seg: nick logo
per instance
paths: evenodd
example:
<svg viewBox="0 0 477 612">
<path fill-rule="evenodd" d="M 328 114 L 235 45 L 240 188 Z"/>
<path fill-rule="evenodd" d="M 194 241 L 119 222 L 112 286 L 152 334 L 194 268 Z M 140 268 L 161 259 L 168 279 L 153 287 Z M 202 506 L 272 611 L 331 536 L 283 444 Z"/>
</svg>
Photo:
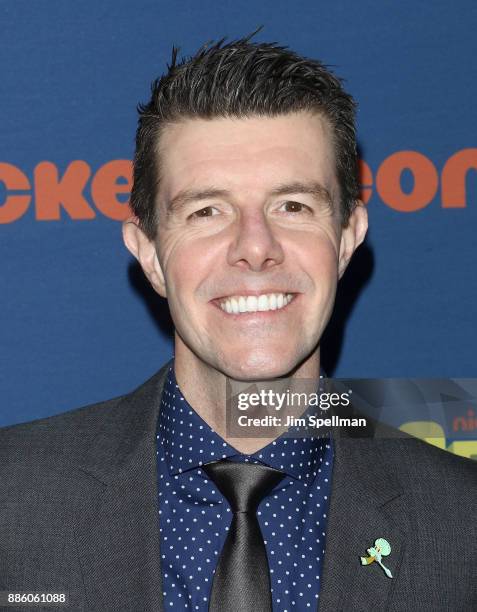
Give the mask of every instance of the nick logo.
<svg viewBox="0 0 477 612">
<path fill-rule="evenodd" d="M 49 161 L 41 161 L 34 167 L 32 179 L 18 166 L 5 162 L 0 162 L 0 224 L 12 223 L 24 216 L 33 202 L 35 219 L 39 221 L 57 221 L 66 213 L 73 220 L 92 220 L 99 213 L 114 220 L 123 221 L 130 213 L 128 202 L 132 183 L 132 164 L 130 160 L 112 160 L 99 167 L 94 173 L 86 161 L 77 160 L 70 162 L 61 176 L 57 165 Z M 375 192 L 385 205 L 399 212 L 415 212 L 428 206 L 439 193 L 441 209 L 466 209 L 467 201 L 466 181 L 470 170 L 477 170 L 477 148 L 467 148 L 456 152 L 446 160 L 439 177 L 438 171 L 431 159 L 416 151 L 399 151 L 384 159 L 374 174 L 371 168 L 364 160 L 360 160 L 360 169 L 363 201 L 367 204 Z M 412 175 L 412 189 L 403 190 L 402 179 L 405 172 Z"/>
<path fill-rule="evenodd" d="M 477 431 L 477 417 L 473 409 L 467 409 L 467 416 L 457 416 L 453 419 L 453 423 L 452 427 L 454 432 L 463 431 Z"/>
</svg>

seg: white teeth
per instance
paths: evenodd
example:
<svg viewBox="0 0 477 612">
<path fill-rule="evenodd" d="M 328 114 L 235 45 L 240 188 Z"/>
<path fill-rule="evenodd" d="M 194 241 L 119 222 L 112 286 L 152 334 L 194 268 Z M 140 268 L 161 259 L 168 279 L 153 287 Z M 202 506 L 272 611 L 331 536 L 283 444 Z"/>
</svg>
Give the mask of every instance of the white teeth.
<svg viewBox="0 0 477 612">
<path fill-rule="evenodd" d="M 247 311 L 250 312 L 255 312 L 257 309 L 258 301 L 256 296 L 248 296 L 246 299 L 246 303 Z"/>
<path fill-rule="evenodd" d="M 259 296 L 232 296 L 224 300 L 220 303 L 220 307 L 226 312 L 235 314 L 260 311 L 261 312 L 280 309 L 287 305 L 293 298 L 293 294 L 274 293 L 272 294 L 263 294 Z"/>
<path fill-rule="evenodd" d="M 258 299 L 258 310 L 261 311 L 265 311 L 269 309 L 269 303 L 268 296 L 266 295 L 260 295 Z"/>
</svg>

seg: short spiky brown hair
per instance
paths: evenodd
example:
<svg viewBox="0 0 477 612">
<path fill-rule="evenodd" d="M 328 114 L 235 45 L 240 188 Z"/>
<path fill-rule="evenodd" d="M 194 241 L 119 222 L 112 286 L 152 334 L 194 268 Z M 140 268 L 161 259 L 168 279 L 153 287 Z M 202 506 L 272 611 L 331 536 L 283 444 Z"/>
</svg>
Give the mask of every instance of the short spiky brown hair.
<svg viewBox="0 0 477 612">
<path fill-rule="evenodd" d="M 243 118 L 253 116 L 271 117 L 301 111 L 310 111 L 324 116 L 332 129 L 337 178 L 340 188 L 340 208 L 342 225 L 346 226 L 359 194 L 355 121 L 356 104 L 353 99 L 343 88 L 341 80 L 329 71 L 320 61 L 303 57 L 276 43 L 252 43 L 249 37 L 224 44 L 225 39 L 204 45 L 194 56 L 177 62 L 178 49 L 173 48 L 172 60 L 167 73 L 152 83 L 150 102 L 138 106 L 139 117 L 134 160 L 134 180 L 130 203 L 133 213 L 138 217 L 141 227 L 150 239 L 155 238 L 157 231 L 156 196 L 160 178 L 157 150 L 161 130 L 168 124 L 191 118 L 209 119 L 226 117 Z"/>
</svg>

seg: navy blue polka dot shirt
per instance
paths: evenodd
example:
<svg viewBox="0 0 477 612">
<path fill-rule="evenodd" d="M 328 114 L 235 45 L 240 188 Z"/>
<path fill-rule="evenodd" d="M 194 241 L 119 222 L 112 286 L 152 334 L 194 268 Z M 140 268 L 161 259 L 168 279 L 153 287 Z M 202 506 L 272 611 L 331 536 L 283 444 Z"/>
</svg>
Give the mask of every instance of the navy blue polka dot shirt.
<svg viewBox="0 0 477 612">
<path fill-rule="evenodd" d="M 222 459 L 260 463 L 285 472 L 286 476 L 261 503 L 257 512 L 268 555 L 274 612 L 316 610 L 319 602 L 320 582 L 324 554 L 328 503 L 331 487 L 333 446 L 330 438 L 293 438 L 281 436 L 252 455 L 242 454 L 228 444 L 194 411 L 181 394 L 171 366 L 163 391 L 157 431 L 157 449 L 162 578 L 165 610 L 181 610 L 207 612 L 214 571 L 232 519 L 232 513 L 227 502 L 201 468 L 202 464 Z"/>
</svg>

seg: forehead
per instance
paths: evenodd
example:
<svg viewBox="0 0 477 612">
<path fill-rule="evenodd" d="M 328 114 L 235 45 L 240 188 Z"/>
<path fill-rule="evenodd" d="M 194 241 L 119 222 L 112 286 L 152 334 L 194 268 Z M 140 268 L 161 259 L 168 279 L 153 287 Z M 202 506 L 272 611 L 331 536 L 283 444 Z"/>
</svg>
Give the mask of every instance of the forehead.
<svg viewBox="0 0 477 612">
<path fill-rule="evenodd" d="M 256 193 L 272 189 L 274 185 L 288 181 L 318 181 L 333 194 L 336 190 L 335 163 L 331 132 L 328 122 L 321 115 L 301 112 L 274 117 L 264 117 L 197 119 L 189 119 L 168 125 L 161 134 L 158 150 L 160 161 L 160 192 L 163 198 L 169 198 L 182 189 L 206 187 L 212 186 L 231 190 L 252 190 Z"/>
</svg>

